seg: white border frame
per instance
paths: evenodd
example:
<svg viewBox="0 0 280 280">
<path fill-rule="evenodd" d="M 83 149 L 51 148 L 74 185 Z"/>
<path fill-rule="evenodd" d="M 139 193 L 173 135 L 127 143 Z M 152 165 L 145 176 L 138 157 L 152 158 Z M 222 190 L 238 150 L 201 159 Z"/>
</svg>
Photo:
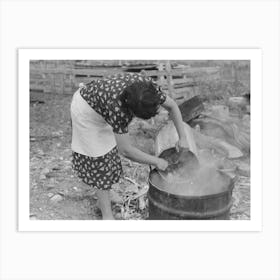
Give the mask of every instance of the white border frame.
<svg viewBox="0 0 280 280">
<path fill-rule="evenodd" d="M 259 151 L 262 151 L 262 129 L 260 124 L 262 123 L 262 76 L 261 53 L 261 49 L 19 49 L 18 52 L 18 86 L 19 108 L 18 120 L 19 136 L 18 146 L 19 154 L 18 168 L 19 172 L 18 187 L 19 202 L 18 211 L 18 231 L 78 231 L 112 231 L 222 231 L 261 231 L 262 227 L 262 159 Z M 137 221 L 97 221 L 85 220 L 81 221 L 73 220 L 29 220 L 29 94 L 29 64 L 30 60 L 71 60 L 89 60 L 127 60 L 131 59 L 148 60 L 170 59 L 179 60 L 251 60 L 251 92 L 253 92 L 251 103 L 251 215 L 251 220 L 207 221 Z"/>
</svg>

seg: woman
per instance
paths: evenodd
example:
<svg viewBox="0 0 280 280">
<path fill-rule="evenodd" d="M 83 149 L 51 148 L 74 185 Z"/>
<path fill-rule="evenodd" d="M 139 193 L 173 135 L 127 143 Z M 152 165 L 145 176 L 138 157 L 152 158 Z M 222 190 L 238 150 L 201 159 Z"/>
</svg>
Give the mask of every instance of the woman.
<svg viewBox="0 0 280 280">
<path fill-rule="evenodd" d="M 188 147 L 187 141 L 183 126 L 181 114 L 178 107 L 174 101 L 163 93 L 157 85 L 149 78 L 141 74 L 124 73 L 111 76 L 95 81 L 90 82 L 81 88 L 74 94 L 71 106 L 72 132 L 72 142 L 73 168 L 78 176 L 85 183 L 93 187 L 97 188 L 97 194 L 99 206 L 102 213 L 103 219 L 114 219 L 111 208 L 111 204 L 109 192 L 113 184 L 118 183 L 122 170 L 121 162 L 118 152 L 130 159 L 137 162 L 152 165 L 161 170 L 165 170 L 168 165 L 167 161 L 160 158 L 141 151 L 130 144 L 128 133 L 128 126 L 131 120 L 135 117 L 144 119 L 148 119 L 158 114 L 160 105 L 169 111 L 179 136 L 178 147 Z"/>
</svg>

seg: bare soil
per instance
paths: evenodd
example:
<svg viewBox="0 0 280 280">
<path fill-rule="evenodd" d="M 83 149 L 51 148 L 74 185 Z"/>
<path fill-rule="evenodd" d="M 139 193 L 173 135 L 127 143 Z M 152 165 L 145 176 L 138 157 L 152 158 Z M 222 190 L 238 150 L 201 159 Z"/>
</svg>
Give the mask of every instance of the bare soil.
<svg viewBox="0 0 280 280">
<path fill-rule="evenodd" d="M 77 180 L 71 168 L 71 144 L 70 108 L 71 96 L 36 93 L 32 93 L 30 107 L 30 219 L 51 220 L 88 220 L 101 219 L 101 214 L 96 204 L 95 191 Z M 146 219 L 148 215 L 148 203 L 146 195 L 148 184 L 149 167 L 126 159 L 122 157 L 124 175 L 113 195 L 113 211 L 116 219 Z M 229 218 L 237 220 L 250 219 L 250 178 L 240 173 L 233 192 L 233 204 Z M 153 153 L 154 138 L 157 130 L 157 125 L 152 129 L 147 131 L 139 129 L 141 122 L 135 120 L 129 128 L 133 143 L 146 152 Z M 241 159 L 248 163 L 249 159 Z"/>
</svg>

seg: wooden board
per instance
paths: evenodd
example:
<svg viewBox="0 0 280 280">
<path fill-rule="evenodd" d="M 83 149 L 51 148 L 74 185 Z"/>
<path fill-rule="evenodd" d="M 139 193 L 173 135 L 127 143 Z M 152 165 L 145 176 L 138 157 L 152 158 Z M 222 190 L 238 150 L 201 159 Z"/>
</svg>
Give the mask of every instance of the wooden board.
<svg viewBox="0 0 280 280">
<path fill-rule="evenodd" d="M 86 83 L 91 81 L 108 75 L 112 75 L 118 73 L 123 73 L 123 69 L 120 67 L 104 67 L 104 64 L 93 69 L 73 69 L 74 61 L 63 61 L 63 63 L 59 61 L 38 61 L 30 63 L 30 90 L 38 90 L 50 93 L 72 93 L 74 89 L 78 87 L 80 83 Z M 184 100 L 193 96 L 196 95 L 196 91 L 197 81 L 206 76 L 210 79 L 216 78 L 219 73 L 219 67 L 185 67 L 173 69 L 169 63 L 169 67 L 159 67 L 160 70 L 146 70 L 145 72 L 147 76 L 158 78 L 158 83 L 175 99 L 180 100 Z M 142 66 L 136 65 L 140 69 Z M 83 61 L 79 65 L 82 65 Z"/>
<path fill-rule="evenodd" d="M 218 67 L 194 67 L 190 68 L 186 68 L 172 69 L 171 72 L 172 76 L 179 76 L 187 74 L 191 76 L 195 76 L 203 74 L 211 74 L 218 73 L 220 68 Z M 150 76 L 165 76 L 169 74 L 166 70 L 159 71 L 157 70 L 152 70 L 150 71 L 146 71 L 147 75 Z"/>
</svg>

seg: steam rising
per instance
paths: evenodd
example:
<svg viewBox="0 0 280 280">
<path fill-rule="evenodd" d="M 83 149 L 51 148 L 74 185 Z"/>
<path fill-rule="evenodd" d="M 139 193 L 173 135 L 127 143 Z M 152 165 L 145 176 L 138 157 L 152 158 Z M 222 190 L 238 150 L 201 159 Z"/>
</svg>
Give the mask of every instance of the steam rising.
<svg viewBox="0 0 280 280">
<path fill-rule="evenodd" d="M 227 190 L 231 179 L 227 176 L 217 171 L 216 162 L 203 155 L 199 155 L 199 167 L 194 170 L 189 169 L 185 165 L 172 172 L 160 176 L 159 174 L 155 173 L 151 179 L 153 184 L 160 189 L 170 193 L 178 195 L 193 196 L 198 196 L 209 195 L 219 193 Z"/>
</svg>

